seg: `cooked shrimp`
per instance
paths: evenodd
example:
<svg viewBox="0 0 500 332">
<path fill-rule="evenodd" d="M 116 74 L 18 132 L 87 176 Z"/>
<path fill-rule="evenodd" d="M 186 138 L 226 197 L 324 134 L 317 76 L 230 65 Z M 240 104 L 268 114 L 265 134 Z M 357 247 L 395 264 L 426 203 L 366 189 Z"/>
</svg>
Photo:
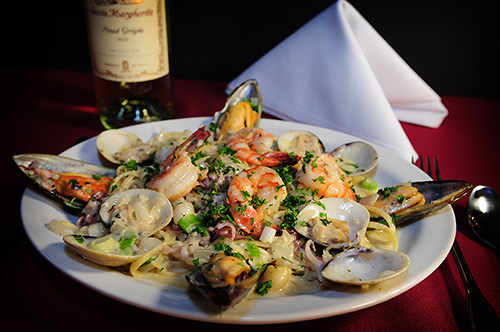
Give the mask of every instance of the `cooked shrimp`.
<svg viewBox="0 0 500 332">
<path fill-rule="evenodd" d="M 202 126 L 183 143 L 172 152 L 160 165 L 161 171 L 150 180 L 147 184 L 148 188 L 159 192 L 165 195 L 169 200 L 174 201 L 182 197 L 187 194 L 199 184 L 199 181 L 203 179 L 207 172 L 203 171 L 192 163 L 187 151 L 192 152 L 200 142 L 202 143 L 208 138 L 209 134 Z"/>
<path fill-rule="evenodd" d="M 187 194 L 198 185 L 199 181 L 203 176 L 203 174 L 199 168 L 192 164 L 191 160 L 186 152 L 182 152 L 173 166 L 157 174 L 147 185 L 148 188 L 159 192 L 166 196 L 169 200 L 174 201 L 182 197 Z"/>
<path fill-rule="evenodd" d="M 301 167 L 296 174 L 297 180 L 301 186 L 312 189 L 320 197 L 337 197 L 355 199 L 355 195 L 350 183 L 351 178 L 338 166 L 333 156 L 328 154 L 310 154 L 299 163 Z"/>
<path fill-rule="evenodd" d="M 271 219 L 267 217 L 277 212 L 280 204 L 287 196 L 287 192 L 282 180 L 275 171 L 268 167 L 262 166 L 257 166 L 250 169 L 240 172 L 232 181 L 228 189 L 228 200 L 231 207 L 231 213 L 237 225 L 246 232 L 253 235 L 260 236 L 265 226 L 265 221 Z"/>
<path fill-rule="evenodd" d="M 241 160 L 245 161 L 249 164 L 263 166 L 276 166 L 282 164 L 293 164 L 297 162 L 297 158 L 284 152 L 272 150 L 272 147 L 276 137 L 272 134 L 261 128 L 243 128 L 229 137 L 227 141 L 227 146 L 236 151 L 236 157 Z"/>
</svg>

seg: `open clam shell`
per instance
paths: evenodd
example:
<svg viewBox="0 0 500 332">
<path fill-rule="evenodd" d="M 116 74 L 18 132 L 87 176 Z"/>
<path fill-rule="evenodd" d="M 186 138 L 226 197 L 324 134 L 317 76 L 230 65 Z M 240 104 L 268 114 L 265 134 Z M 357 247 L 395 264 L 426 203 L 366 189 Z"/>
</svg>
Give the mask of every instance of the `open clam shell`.
<svg viewBox="0 0 500 332">
<path fill-rule="evenodd" d="M 156 191 L 148 189 L 130 189 L 109 197 L 102 205 L 99 213 L 104 224 L 111 232 L 123 233 L 132 229 L 138 232 L 138 238 L 149 236 L 168 225 L 172 218 L 173 214 L 173 209 L 169 200 L 162 194 Z"/>
<path fill-rule="evenodd" d="M 127 254 L 119 254 L 119 245 L 114 252 L 108 252 L 91 249 L 92 242 L 106 240 L 108 239 L 90 237 L 75 235 L 65 235 L 62 240 L 71 247 L 71 248 L 85 259 L 94 263 L 104 266 L 115 267 L 126 265 L 142 257 L 146 253 L 134 246 Z M 108 241 L 115 241 L 119 243 L 118 240 L 110 236 Z"/>
<path fill-rule="evenodd" d="M 103 237 L 86 237 L 78 235 L 67 235 L 63 237 L 64 242 L 84 258 L 97 264 L 107 266 L 121 266 L 130 263 L 144 255 L 144 251 L 137 247 L 135 243 L 140 239 L 151 235 L 169 224 L 172 218 L 173 210 L 170 201 L 163 195 L 155 191 L 147 189 L 131 189 L 112 196 L 102 205 L 99 213 L 105 225 L 111 232 Z"/>
<path fill-rule="evenodd" d="M 346 143 L 334 149 L 331 153 L 337 160 L 338 165 L 351 176 L 360 176 L 369 173 L 377 167 L 379 158 L 378 153 L 371 145 L 361 141 L 356 141 L 354 142 Z"/>
<path fill-rule="evenodd" d="M 15 155 L 11 158 L 27 178 L 52 197 L 61 202 L 67 206 L 78 209 L 83 209 L 87 203 L 75 199 L 71 197 L 67 197 L 62 195 L 56 191 L 52 181 L 50 171 L 66 173 L 74 173 L 87 174 L 95 176 L 100 176 L 115 177 L 116 171 L 113 169 L 88 163 L 73 159 L 55 155 L 41 154 L 34 154 L 28 153 Z"/>
<path fill-rule="evenodd" d="M 360 204 L 350 199 L 332 197 L 322 199 L 317 202 L 310 203 L 299 212 L 297 224 L 294 228 L 297 232 L 319 244 L 333 248 L 345 248 L 357 244 L 363 237 L 369 222 L 370 215 L 366 208 Z"/>
<path fill-rule="evenodd" d="M 259 86 L 256 80 L 251 79 L 244 82 L 233 91 L 227 99 L 223 109 L 215 113 L 211 123 L 216 124 L 216 131 L 214 134 L 214 139 L 218 140 L 225 136 L 245 127 L 258 127 L 262 112 L 262 98 Z M 230 133 L 225 130 L 221 130 L 225 122 L 229 121 L 228 117 L 230 113 L 229 111 L 232 107 L 237 105 L 240 101 L 249 101 L 254 107 L 254 111 L 257 113 L 255 118 L 251 124 L 246 123 L 241 127 L 236 127 L 229 129 Z"/>
<path fill-rule="evenodd" d="M 139 162 L 143 161 L 149 158 L 154 151 L 154 148 L 148 144 L 143 142 L 138 136 L 130 132 L 118 129 L 110 129 L 102 132 L 97 136 L 96 143 L 99 153 L 107 160 L 114 164 L 118 164 L 132 160 Z"/>
<path fill-rule="evenodd" d="M 323 277 L 333 282 L 358 286 L 375 284 L 395 277 L 401 274 L 407 270 L 410 263 L 410 259 L 406 254 L 396 251 L 372 248 L 354 247 L 336 255 L 324 268 L 322 272 Z"/>
<path fill-rule="evenodd" d="M 283 152 L 291 153 L 292 152 L 300 156 L 304 156 L 306 151 L 313 151 L 316 153 L 325 153 L 325 148 L 323 144 L 319 138 L 314 134 L 308 131 L 302 130 L 291 130 L 284 133 L 279 137 L 277 142 L 279 150 Z"/>
<path fill-rule="evenodd" d="M 448 204 L 451 204 L 464 196 L 472 189 L 472 185 L 464 181 L 454 180 L 442 180 L 440 181 L 433 181 L 411 182 L 410 185 L 418 189 L 418 190 L 425 198 L 425 204 L 423 205 L 407 209 L 393 218 L 395 225 L 399 226 L 405 223 L 416 220 L 441 209 Z"/>
</svg>

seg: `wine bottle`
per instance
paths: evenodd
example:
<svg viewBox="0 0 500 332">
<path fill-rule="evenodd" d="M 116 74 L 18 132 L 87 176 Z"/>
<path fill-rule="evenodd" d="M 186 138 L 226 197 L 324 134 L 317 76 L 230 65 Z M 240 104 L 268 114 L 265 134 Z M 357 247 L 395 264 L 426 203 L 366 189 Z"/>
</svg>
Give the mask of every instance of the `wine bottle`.
<svg viewBox="0 0 500 332">
<path fill-rule="evenodd" d="M 89 44 L 95 83 L 95 89 L 100 120 L 104 127 L 108 129 L 121 127 L 138 123 L 162 120 L 172 118 L 174 111 L 173 105 L 172 82 L 169 63 L 169 51 L 167 27 L 167 13 L 165 0 L 85 0 L 85 12 Z"/>
</svg>

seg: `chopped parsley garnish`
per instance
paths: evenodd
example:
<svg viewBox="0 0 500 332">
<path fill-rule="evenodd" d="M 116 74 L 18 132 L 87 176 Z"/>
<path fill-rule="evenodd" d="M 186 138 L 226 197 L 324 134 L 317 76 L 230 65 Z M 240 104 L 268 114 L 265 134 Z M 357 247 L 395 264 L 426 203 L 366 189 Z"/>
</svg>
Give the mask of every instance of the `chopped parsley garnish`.
<svg viewBox="0 0 500 332">
<path fill-rule="evenodd" d="M 200 264 L 199 259 L 200 258 L 197 258 L 193 259 L 193 262 L 194 266 L 198 266 Z"/>
<path fill-rule="evenodd" d="M 146 174 L 144 182 L 146 187 L 146 185 L 154 176 L 158 174 L 160 170 L 160 166 L 158 164 L 155 164 L 151 165 L 146 168 L 145 169 L 147 174 Z"/>
<path fill-rule="evenodd" d="M 323 218 L 321 219 L 320 219 L 324 226 L 328 226 L 332 221 L 327 219 L 328 218 Z"/>
<path fill-rule="evenodd" d="M 207 156 L 207 154 L 202 152 L 198 152 L 191 155 L 191 163 L 196 166 L 196 161 L 203 158 Z"/>
<path fill-rule="evenodd" d="M 251 200 L 250 201 L 250 205 L 256 209 L 261 206 L 267 203 L 265 198 L 260 198 L 257 196 L 252 196 Z"/>
<path fill-rule="evenodd" d="M 84 240 L 83 236 L 79 235 L 73 235 L 74 239 L 80 244 L 83 244 L 84 242 Z"/>
<path fill-rule="evenodd" d="M 120 163 L 123 167 L 124 165 L 126 169 L 126 171 L 136 171 L 138 169 L 137 165 L 137 161 L 135 160 L 131 160 L 126 163 L 122 160 L 121 159 Z"/>
<path fill-rule="evenodd" d="M 237 252 L 234 252 L 232 248 L 228 245 L 224 243 L 215 243 L 214 246 L 215 250 L 224 252 L 225 255 L 230 256 L 234 256 L 239 258 L 245 261 L 245 259 L 243 255 Z"/>
<path fill-rule="evenodd" d="M 312 159 L 313 155 L 314 156 L 310 151 L 306 151 L 304 157 L 301 159 L 305 162 L 303 163 L 310 163 Z"/>
<path fill-rule="evenodd" d="M 209 129 L 208 127 L 209 131 L 210 131 L 215 133 L 218 127 L 218 126 L 215 122 L 211 122 L 209 125 Z"/>
<path fill-rule="evenodd" d="M 384 199 L 388 198 L 391 194 L 392 193 L 396 191 L 399 187 L 400 186 L 397 186 L 393 187 L 387 187 L 378 190 L 378 194 L 382 196 Z"/>
<path fill-rule="evenodd" d="M 243 196 L 243 200 L 247 200 L 251 196 L 249 192 L 241 190 L 240 191 Z"/>
<path fill-rule="evenodd" d="M 325 184 L 325 181 L 324 176 L 320 176 L 318 177 L 314 179 L 313 178 L 313 182 L 318 182 L 319 180 L 319 183 L 324 184 Z"/>
<path fill-rule="evenodd" d="M 292 184 L 294 175 L 296 173 L 296 169 L 289 165 L 280 165 L 274 168 L 274 169 L 284 182 L 285 186 L 289 186 Z"/>
<path fill-rule="evenodd" d="M 257 283 L 257 285 L 255 289 L 255 292 L 260 295 L 266 295 L 271 287 L 272 287 L 272 280 L 269 280 L 262 283 Z"/>
<path fill-rule="evenodd" d="M 304 195 L 289 195 L 281 202 L 280 206 L 287 208 L 281 218 L 282 221 L 281 226 L 282 229 L 286 229 L 288 228 L 293 229 L 297 224 L 297 217 L 301 207 L 305 204 L 309 202 Z"/>
</svg>

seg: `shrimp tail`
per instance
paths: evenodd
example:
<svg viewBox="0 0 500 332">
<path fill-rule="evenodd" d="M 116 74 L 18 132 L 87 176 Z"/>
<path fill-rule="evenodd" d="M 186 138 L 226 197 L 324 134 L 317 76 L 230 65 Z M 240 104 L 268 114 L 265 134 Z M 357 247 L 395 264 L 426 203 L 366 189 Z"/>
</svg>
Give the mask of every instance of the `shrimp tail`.
<svg viewBox="0 0 500 332">
<path fill-rule="evenodd" d="M 286 152 L 274 151 L 269 152 L 264 154 L 265 158 L 269 157 L 273 159 L 274 160 L 278 161 L 278 165 L 294 165 L 298 163 L 300 161 L 301 157 L 297 155 L 288 153 Z"/>
<path fill-rule="evenodd" d="M 277 151 L 273 151 L 267 152 L 263 154 L 259 154 L 249 149 L 242 149 L 237 152 L 236 156 L 240 159 L 246 160 L 249 164 L 263 166 L 293 165 L 297 163 L 300 159 L 300 157 L 286 152 Z"/>
<path fill-rule="evenodd" d="M 210 132 L 206 130 L 204 125 L 201 125 L 198 129 L 181 144 L 159 165 L 163 168 L 161 169 L 167 170 L 176 163 L 177 160 L 183 151 L 190 153 L 192 152 L 209 138 Z"/>
</svg>

